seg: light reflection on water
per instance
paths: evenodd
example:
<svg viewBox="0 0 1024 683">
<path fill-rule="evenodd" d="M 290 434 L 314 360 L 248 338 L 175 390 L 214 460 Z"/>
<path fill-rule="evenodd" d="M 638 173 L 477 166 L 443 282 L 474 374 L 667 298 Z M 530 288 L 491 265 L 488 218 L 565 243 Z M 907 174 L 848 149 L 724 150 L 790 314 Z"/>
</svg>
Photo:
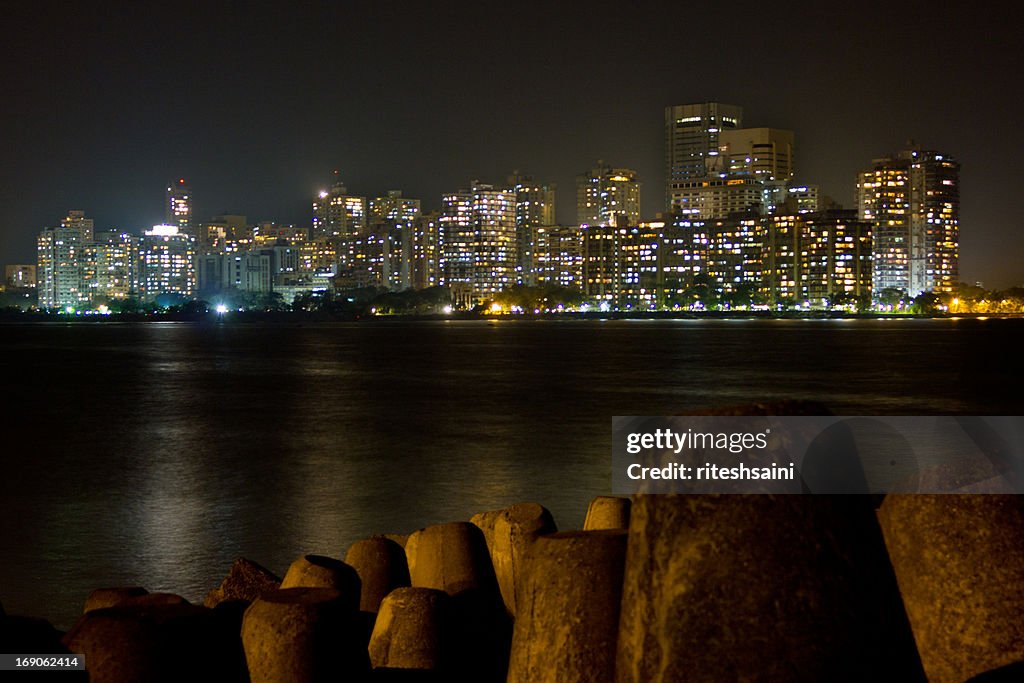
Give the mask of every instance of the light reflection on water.
<svg viewBox="0 0 1024 683">
<path fill-rule="evenodd" d="M 581 524 L 587 500 L 610 489 L 610 425 L 612 415 L 672 414 L 704 407 L 781 399 L 821 399 L 839 414 L 1020 414 L 1024 399 L 1009 385 L 1021 372 L 1019 321 L 689 321 L 371 323 L 293 326 L 118 324 L 1 326 L 7 395 L 13 394 L 0 488 L 0 598 L 8 612 L 44 616 L 67 628 L 92 587 L 139 584 L 198 600 L 219 581 L 235 557 L 247 556 L 281 573 L 304 551 L 340 556 L 351 541 L 378 532 L 404 532 L 526 499 L 546 504 L 564 529 Z"/>
</svg>

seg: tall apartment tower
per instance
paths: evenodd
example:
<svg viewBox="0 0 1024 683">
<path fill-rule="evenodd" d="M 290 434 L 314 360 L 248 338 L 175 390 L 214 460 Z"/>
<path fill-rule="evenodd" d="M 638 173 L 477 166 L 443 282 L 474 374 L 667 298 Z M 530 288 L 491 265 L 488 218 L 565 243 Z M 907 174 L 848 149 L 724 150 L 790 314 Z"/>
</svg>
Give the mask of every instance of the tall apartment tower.
<svg viewBox="0 0 1024 683">
<path fill-rule="evenodd" d="M 577 176 L 577 224 L 593 226 L 616 226 L 637 225 L 640 217 L 640 184 L 635 170 L 624 168 L 614 168 L 599 159 L 596 167 L 588 172 Z"/>
<path fill-rule="evenodd" d="M 516 170 L 508 179 L 508 186 L 515 192 L 516 204 L 516 250 L 517 254 L 516 275 L 516 283 L 532 285 L 535 283 L 534 235 L 536 228 L 555 225 L 555 185 L 537 181 L 533 176 L 521 174 Z"/>
<path fill-rule="evenodd" d="M 84 211 L 72 209 L 56 228 L 43 228 L 37 239 L 37 289 L 39 306 L 46 309 L 78 306 L 88 299 L 82 285 L 81 261 L 84 247 L 94 240 L 94 227 L 92 219 L 85 218 Z"/>
<path fill-rule="evenodd" d="M 169 294 L 190 297 L 195 293 L 196 287 L 195 254 L 195 237 L 178 229 L 177 225 L 157 225 L 138 238 L 137 265 L 136 275 L 138 295 L 144 300 L 151 301 L 163 294 Z"/>
<path fill-rule="evenodd" d="M 959 249 L 959 163 L 949 155 L 941 152 L 912 148 L 884 158 L 874 160 L 872 168 L 859 174 L 856 187 L 859 217 L 873 224 L 873 288 L 876 293 L 888 288 L 903 290 L 911 297 L 926 291 L 952 292 L 959 279 L 958 261 Z"/>
<path fill-rule="evenodd" d="M 176 226 L 182 233 L 190 233 L 193 216 L 193 201 L 190 188 L 183 177 L 169 183 L 166 190 L 165 205 L 165 224 Z"/>
<path fill-rule="evenodd" d="M 345 185 L 339 180 L 338 171 L 334 171 L 334 183 L 329 190 L 321 190 L 312 205 L 313 210 L 312 239 L 338 237 L 345 238 L 354 237 L 365 233 L 367 225 L 367 198 L 350 195 Z"/>
<path fill-rule="evenodd" d="M 439 225 L 442 248 L 442 267 L 445 283 L 452 287 L 454 300 L 461 305 L 481 303 L 516 282 L 516 204 L 514 191 L 474 181 L 470 187 L 443 196 Z"/>
<path fill-rule="evenodd" d="M 720 135 L 723 131 L 741 128 L 743 112 L 741 106 L 712 102 L 668 106 L 665 110 L 665 129 L 666 153 L 665 162 L 666 206 L 671 209 L 671 183 L 699 179 L 722 167 L 719 157 Z"/>
<path fill-rule="evenodd" d="M 385 196 L 370 199 L 368 204 L 369 222 L 370 226 L 384 225 L 391 226 L 400 225 L 407 226 L 412 224 L 419 218 L 421 211 L 421 203 L 420 199 L 404 198 L 401 190 L 389 190 Z"/>
</svg>

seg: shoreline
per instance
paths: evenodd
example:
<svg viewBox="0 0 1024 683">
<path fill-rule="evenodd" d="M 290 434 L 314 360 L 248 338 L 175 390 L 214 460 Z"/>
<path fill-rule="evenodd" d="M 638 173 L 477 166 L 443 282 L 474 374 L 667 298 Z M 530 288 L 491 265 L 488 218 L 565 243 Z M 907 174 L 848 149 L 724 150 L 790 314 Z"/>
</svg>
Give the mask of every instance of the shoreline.
<svg viewBox="0 0 1024 683">
<path fill-rule="evenodd" d="M 343 557 L 300 555 L 281 576 L 250 560 L 237 558 L 222 582 L 201 603 L 135 586 L 97 588 L 86 597 L 82 617 L 65 633 L 40 619 L 0 613 L 0 650 L 23 654 L 84 655 L 92 681 L 176 680 L 193 666 L 191 658 L 167 660 L 167 653 L 189 651 L 224 681 L 390 680 L 396 669 L 419 680 L 531 681 L 674 680 L 684 670 L 703 680 L 733 680 L 738 673 L 790 681 L 793 665 L 814 680 L 962 680 L 987 674 L 1008 681 L 1024 668 L 1024 653 L 1019 649 L 1024 593 L 1012 578 L 1024 570 L 1024 556 L 1014 542 L 1024 525 L 1024 509 L 1018 496 L 889 494 L 882 501 L 862 496 L 599 496 L 591 500 L 582 529 L 560 530 L 547 508 L 531 502 L 479 513 L 469 520 L 430 525 L 407 534 L 377 535 L 352 543 Z M 971 632 L 971 649 L 965 652 L 958 636 Z"/>
<path fill-rule="evenodd" d="M 0 323 L 42 323 L 87 324 L 153 322 L 188 322 L 227 325 L 241 323 L 344 323 L 471 321 L 603 321 L 626 320 L 952 320 L 999 320 L 1024 319 L 1024 313 L 943 313 L 937 314 L 818 311 L 707 311 L 568 312 L 527 314 L 500 314 L 468 312 L 445 314 L 332 315 L 327 313 L 282 311 L 237 311 L 225 314 L 171 312 L 156 314 L 135 313 L 100 315 L 70 315 L 62 313 L 20 312 L 0 311 Z"/>
</svg>

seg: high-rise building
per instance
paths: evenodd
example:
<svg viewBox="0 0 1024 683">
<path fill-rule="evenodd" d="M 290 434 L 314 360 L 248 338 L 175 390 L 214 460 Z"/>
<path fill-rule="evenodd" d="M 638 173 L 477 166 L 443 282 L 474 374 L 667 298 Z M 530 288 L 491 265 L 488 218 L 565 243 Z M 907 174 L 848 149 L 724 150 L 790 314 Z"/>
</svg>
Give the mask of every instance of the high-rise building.
<svg viewBox="0 0 1024 683">
<path fill-rule="evenodd" d="M 553 284 L 582 290 L 582 238 L 580 226 L 538 226 L 533 229 L 533 266 L 532 281 L 536 284 Z"/>
<path fill-rule="evenodd" d="M 44 228 L 37 240 L 37 287 L 39 307 L 44 309 L 76 307 L 87 301 L 88 297 L 82 286 L 81 258 L 84 246 L 92 242 L 94 237 L 93 220 L 86 218 L 82 210 L 71 210 L 57 228 Z"/>
<path fill-rule="evenodd" d="M 828 210 L 814 213 L 780 214 L 764 218 L 762 295 L 770 303 L 783 302 L 815 308 L 853 303 L 859 298 L 870 295 L 872 290 L 872 224 L 858 218 L 856 210 Z"/>
<path fill-rule="evenodd" d="M 85 217 L 84 211 L 78 210 L 70 210 L 67 215 L 61 222 L 61 227 L 77 230 L 80 235 L 82 243 L 87 243 L 93 241 L 94 237 L 94 221 Z"/>
<path fill-rule="evenodd" d="M 577 176 L 577 224 L 593 226 L 623 226 L 639 224 L 640 216 L 640 185 L 635 171 L 627 168 L 614 168 L 599 160 L 596 166 L 588 172 Z"/>
<path fill-rule="evenodd" d="M 740 177 L 708 177 L 703 179 L 679 181 L 672 183 L 671 211 L 679 216 L 693 220 L 707 220 L 726 217 L 735 213 L 762 209 L 764 187 L 762 183 L 750 176 Z"/>
<path fill-rule="evenodd" d="M 441 241 L 440 222 L 441 214 L 437 212 L 431 212 L 420 216 L 413 226 L 413 230 L 407 235 L 410 244 L 406 251 L 409 262 L 410 287 L 414 289 L 423 289 L 439 285 L 441 281 Z"/>
<path fill-rule="evenodd" d="M 408 225 L 413 223 L 419 216 L 421 212 L 421 200 L 402 197 L 402 190 L 391 190 L 383 197 L 379 197 L 369 200 L 368 210 L 369 214 L 369 225 L 373 227 L 380 225 L 392 226 L 397 225 Z"/>
<path fill-rule="evenodd" d="M 759 181 L 787 181 L 792 180 L 794 173 L 793 159 L 794 133 L 788 130 L 761 127 L 751 128 L 723 129 L 719 134 L 719 158 L 728 176 L 749 176 Z"/>
<path fill-rule="evenodd" d="M 443 196 L 439 221 L 442 249 L 442 267 L 445 283 L 453 288 L 453 298 L 460 304 L 481 303 L 516 282 L 516 234 L 515 195 L 513 191 L 474 181 L 470 188 Z"/>
<path fill-rule="evenodd" d="M 312 237 L 347 238 L 365 233 L 367 226 L 367 201 L 365 197 L 350 195 L 345 185 L 339 181 L 335 170 L 335 181 L 329 190 L 321 190 L 313 203 Z"/>
<path fill-rule="evenodd" d="M 175 226 L 183 233 L 191 233 L 193 213 L 193 201 L 190 189 L 183 177 L 169 183 L 166 190 L 165 205 L 165 224 Z"/>
<path fill-rule="evenodd" d="M 959 165 L 949 154 L 913 148 L 874 161 L 872 168 L 859 174 L 857 185 L 857 204 L 860 217 L 873 225 L 873 285 L 876 293 L 889 288 L 902 290 L 912 297 L 924 291 L 951 292 L 958 281 L 959 227 Z"/>
<path fill-rule="evenodd" d="M 171 294 L 186 297 L 192 296 L 196 290 L 195 251 L 195 238 L 172 225 L 157 225 L 139 237 L 137 275 L 137 290 L 140 297 L 145 300 L 153 300 L 163 294 Z"/>
<path fill-rule="evenodd" d="M 960 196 L 959 163 L 947 154 L 933 151 L 914 150 L 910 170 L 911 198 L 911 233 L 924 235 L 925 252 L 924 287 L 926 291 L 949 293 L 955 291 L 960 280 L 959 265 L 959 218 Z"/>
<path fill-rule="evenodd" d="M 137 242 L 135 236 L 121 231 L 95 232 L 95 240 L 82 246 L 80 253 L 81 288 L 85 298 L 94 305 L 127 298 L 134 292 L 136 277 Z"/>
<path fill-rule="evenodd" d="M 42 230 L 37 239 L 37 284 L 38 304 L 41 309 L 52 309 L 79 306 L 83 301 L 79 264 L 78 259 L 84 242 L 80 231 L 74 228 L 58 227 L 47 227 Z"/>
<path fill-rule="evenodd" d="M 670 106 L 665 108 L 665 150 L 666 206 L 671 210 L 671 183 L 703 178 L 711 174 L 726 170 L 718 157 L 720 148 L 720 134 L 724 131 L 741 128 L 743 112 L 739 106 L 714 102 L 699 103 Z"/>
<path fill-rule="evenodd" d="M 540 182 L 529 175 L 524 175 L 516 171 L 508 179 L 508 185 L 514 190 L 516 199 L 516 251 L 517 255 L 516 276 L 517 283 L 530 285 L 534 284 L 534 246 L 533 241 L 534 231 L 538 227 L 555 225 L 555 185 Z"/>
</svg>

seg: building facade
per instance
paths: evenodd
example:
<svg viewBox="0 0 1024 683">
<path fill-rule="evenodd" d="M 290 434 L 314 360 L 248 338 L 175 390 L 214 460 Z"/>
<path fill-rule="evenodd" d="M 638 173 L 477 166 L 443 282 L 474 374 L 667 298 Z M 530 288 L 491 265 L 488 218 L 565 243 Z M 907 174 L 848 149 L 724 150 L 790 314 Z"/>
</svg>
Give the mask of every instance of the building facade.
<svg viewBox="0 0 1024 683">
<path fill-rule="evenodd" d="M 193 214 L 193 200 L 190 189 L 184 178 L 180 178 L 167 184 L 165 200 L 165 225 L 172 225 L 176 227 L 183 233 L 191 233 Z"/>
<path fill-rule="evenodd" d="M 577 176 L 577 224 L 593 226 L 621 226 L 636 225 L 639 221 L 641 213 L 640 204 L 640 185 L 635 170 L 624 168 L 614 168 L 599 160 L 596 166 L 586 173 Z"/>
<path fill-rule="evenodd" d="M 698 103 L 670 106 L 665 108 L 665 151 L 666 206 L 672 209 L 671 188 L 673 183 L 695 180 L 718 174 L 727 170 L 719 158 L 720 151 L 720 137 L 723 132 L 743 127 L 743 110 L 739 106 L 715 102 Z"/>
<path fill-rule="evenodd" d="M 947 153 L 912 148 L 874 161 L 872 168 L 859 174 L 856 187 L 859 216 L 873 225 L 874 267 L 873 282 L 876 294 L 886 289 L 901 290 L 912 297 L 924 292 L 951 292 L 959 279 L 959 164 Z"/>
<path fill-rule="evenodd" d="M 181 232 L 177 226 L 167 225 L 157 225 L 139 237 L 138 258 L 137 293 L 143 301 L 151 301 L 162 295 L 176 295 L 183 298 L 192 297 L 196 291 L 195 251 L 196 241 L 194 236 Z"/>
</svg>

